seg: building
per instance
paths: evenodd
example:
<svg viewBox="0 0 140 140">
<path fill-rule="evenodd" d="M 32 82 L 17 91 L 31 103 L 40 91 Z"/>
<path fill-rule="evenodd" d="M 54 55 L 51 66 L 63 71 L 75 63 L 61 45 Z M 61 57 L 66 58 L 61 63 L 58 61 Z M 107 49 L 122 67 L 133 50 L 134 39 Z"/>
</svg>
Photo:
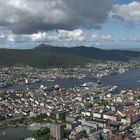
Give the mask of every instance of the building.
<svg viewBox="0 0 140 140">
<path fill-rule="evenodd" d="M 64 126 L 60 124 L 54 123 L 50 125 L 50 135 L 57 140 L 62 140 L 64 137 Z"/>
</svg>

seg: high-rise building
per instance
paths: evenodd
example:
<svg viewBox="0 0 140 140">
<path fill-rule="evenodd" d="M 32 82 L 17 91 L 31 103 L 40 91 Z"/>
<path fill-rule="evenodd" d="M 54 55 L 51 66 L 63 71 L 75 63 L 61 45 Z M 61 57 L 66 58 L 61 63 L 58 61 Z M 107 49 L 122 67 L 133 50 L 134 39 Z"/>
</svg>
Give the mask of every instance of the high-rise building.
<svg viewBox="0 0 140 140">
<path fill-rule="evenodd" d="M 60 124 L 54 123 L 55 124 L 51 124 L 50 129 L 50 135 L 57 140 L 62 140 L 64 137 L 64 126 Z"/>
</svg>

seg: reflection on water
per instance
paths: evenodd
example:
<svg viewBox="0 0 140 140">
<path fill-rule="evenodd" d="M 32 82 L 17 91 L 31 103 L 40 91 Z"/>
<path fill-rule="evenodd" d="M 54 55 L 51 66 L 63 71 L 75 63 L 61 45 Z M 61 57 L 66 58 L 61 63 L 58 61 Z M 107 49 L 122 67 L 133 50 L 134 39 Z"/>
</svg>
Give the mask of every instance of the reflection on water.
<svg viewBox="0 0 140 140">
<path fill-rule="evenodd" d="M 24 139 L 32 136 L 32 131 L 29 130 L 25 128 L 6 128 L 8 129 L 4 129 L 0 130 L 0 140 L 24 140 Z"/>
</svg>

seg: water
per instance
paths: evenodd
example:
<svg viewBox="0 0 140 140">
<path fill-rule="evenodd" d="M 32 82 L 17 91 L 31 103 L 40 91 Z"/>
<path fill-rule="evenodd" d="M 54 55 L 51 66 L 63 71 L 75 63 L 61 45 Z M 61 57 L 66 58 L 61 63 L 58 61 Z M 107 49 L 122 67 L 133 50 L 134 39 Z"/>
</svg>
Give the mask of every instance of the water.
<svg viewBox="0 0 140 140">
<path fill-rule="evenodd" d="M 118 86 L 118 88 L 119 90 L 128 89 L 140 88 L 140 69 L 135 69 L 137 70 L 133 70 L 123 74 L 112 75 L 104 77 L 101 82 L 103 85 Z M 52 85 L 54 84 L 58 84 L 62 85 L 62 86 L 67 88 L 70 87 L 80 86 L 82 84 L 86 82 L 94 82 L 96 81 L 95 78 L 94 78 L 89 74 L 88 76 L 80 80 L 77 80 L 73 78 L 67 79 L 62 80 L 64 79 L 62 79 L 54 81 L 56 82 L 51 83 Z"/>
<path fill-rule="evenodd" d="M 114 85 L 118 86 L 118 88 L 119 90 L 131 88 L 140 88 L 140 81 L 138 83 L 138 80 L 140 80 L 140 73 L 140 69 L 135 69 L 137 70 L 130 71 L 124 74 L 112 75 L 102 78 L 104 79 L 100 82 L 102 82 L 102 84 L 106 85 L 110 85 L 114 86 Z M 94 79 L 90 74 L 85 77 L 85 78 L 78 80 L 74 78 L 64 79 L 58 79 L 55 81 L 51 82 L 45 81 L 40 83 L 36 83 L 27 85 L 17 85 L 6 88 L 1 88 L 0 90 L 4 90 L 2 91 L 14 89 L 15 90 L 19 90 L 23 89 L 23 90 L 27 88 L 31 89 L 38 88 L 41 86 L 39 85 L 44 85 L 48 87 L 51 87 L 57 84 L 61 85 L 62 87 L 67 88 L 72 87 L 79 86 L 86 82 L 93 82 L 95 81 L 95 77 Z"/>
<path fill-rule="evenodd" d="M 12 89 L 17 90 L 23 90 L 28 88 L 30 89 L 39 88 L 41 84 L 42 85 L 47 86 L 47 87 L 51 87 L 57 84 L 58 84 L 65 88 L 74 87 L 79 86 L 86 82 L 93 81 L 94 81 L 96 80 L 92 77 L 91 76 L 89 73 L 85 78 L 79 80 L 74 78 L 64 79 L 58 79 L 52 82 L 45 81 L 43 82 L 35 83 L 27 85 L 17 85 L 11 86 L 4 88 L 0 88 L 0 90 L 4 91 L 9 90 L 14 90 Z"/>
<path fill-rule="evenodd" d="M 32 131 L 29 130 L 25 128 L 8 128 L 6 129 L 0 130 L 0 140 L 24 140 L 24 139 L 32 136 Z"/>
<path fill-rule="evenodd" d="M 111 75 L 106 77 L 102 80 L 102 84 L 107 85 L 114 85 L 118 86 L 119 91 L 120 90 L 127 89 L 131 89 L 140 88 L 140 69 L 135 69 L 137 70 L 130 71 L 124 74 L 116 75 Z"/>
</svg>

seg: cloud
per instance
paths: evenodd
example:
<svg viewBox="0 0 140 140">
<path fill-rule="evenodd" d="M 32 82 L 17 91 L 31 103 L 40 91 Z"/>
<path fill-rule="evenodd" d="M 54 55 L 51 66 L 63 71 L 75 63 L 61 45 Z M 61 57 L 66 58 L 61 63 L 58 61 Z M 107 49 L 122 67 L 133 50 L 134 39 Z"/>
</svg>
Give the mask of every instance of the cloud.
<svg viewBox="0 0 140 140">
<path fill-rule="evenodd" d="M 109 35 L 100 35 L 96 33 L 93 33 L 92 36 L 91 36 L 94 41 L 113 41 L 113 37 L 112 36 L 108 34 Z"/>
<path fill-rule="evenodd" d="M 118 5 L 119 4 L 115 5 L 114 6 L 112 10 L 109 15 L 110 18 L 114 20 L 121 20 L 129 23 L 133 23 L 140 24 L 140 2 L 134 1 L 128 4 Z"/>
<path fill-rule="evenodd" d="M 104 35 L 102 34 L 100 35 L 94 32 L 95 33 L 88 33 L 87 31 L 79 29 L 74 29 L 76 30 L 61 30 L 53 31 L 41 32 L 30 34 L 13 34 L 13 33 L 9 31 L 6 35 L 6 32 L 1 33 L 0 37 L 0 41 L 4 40 L 3 41 L 8 43 L 9 44 L 16 44 L 31 43 L 38 43 L 36 44 L 43 43 L 48 43 L 54 45 L 59 45 L 68 47 L 73 46 L 82 46 L 80 45 L 89 46 L 96 46 L 97 44 L 101 44 L 101 42 L 106 41 L 113 41 L 113 37 L 112 36 L 108 34 L 109 35 Z"/>
<path fill-rule="evenodd" d="M 67 30 L 71 30 L 79 28 L 99 28 L 101 24 L 105 22 L 108 16 L 108 12 L 110 8 L 109 1 L 109 0 L 77 0 L 0 0 L 0 26 L 6 27 L 12 31 L 16 34 L 27 34 L 46 31 L 51 30 L 60 29 Z"/>
<path fill-rule="evenodd" d="M 45 41 L 43 40 L 47 39 L 47 34 L 44 32 L 37 32 L 39 33 L 35 33 L 32 35 L 28 37 L 31 37 L 32 41 Z M 24 37 L 26 37 L 25 35 Z"/>
<path fill-rule="evenodd" d="M 62 30 L 58 30 L 58 34 L 57 32 L 58 36 L 58 37 L 61 41 L 65 40 L 66 41 L 70 41 L 83 42 L 85 40 L 85 36 L 83 31 L 79 29 L 75 29 L 77 30 L 70 31 Z"/>
<path fill-rule="evenodd" d="M 13 34 L 9 34 L 7 38 L 7 41 L 11 42 L 15 42 L 15 39 Z"/>
<path fill-rule="evenodd" d="M 85 39 L 86 39 L 86 35 L 84 34 L 83 30 L 79 29 L 74 29 L 76 30 L 60 30 L 56 31 L 40 32 L 31 34 L 15 35 L 14 36 L 15 41 L 20 43 L 20 42 L 24 43 L 22 42 L 32 42 L 43 43 L 41 42 L 47 43 L 45 42 L 49 43 L 54 44 L 56 43 L 58 46 L 58 44 L 63 46 L 67 46 L 80 45 L 83 43 L 84 43 Z"/>
<path fill-rule="evenodd" d="M 119 39 L 119 41 L 128 42 L 136 42 L 134 43 L 138 42 L 139 43 L 140 42 L 140 38 L 134 37 L 130 37 L 132 38 L 123 38 Z"/>
</svg>

